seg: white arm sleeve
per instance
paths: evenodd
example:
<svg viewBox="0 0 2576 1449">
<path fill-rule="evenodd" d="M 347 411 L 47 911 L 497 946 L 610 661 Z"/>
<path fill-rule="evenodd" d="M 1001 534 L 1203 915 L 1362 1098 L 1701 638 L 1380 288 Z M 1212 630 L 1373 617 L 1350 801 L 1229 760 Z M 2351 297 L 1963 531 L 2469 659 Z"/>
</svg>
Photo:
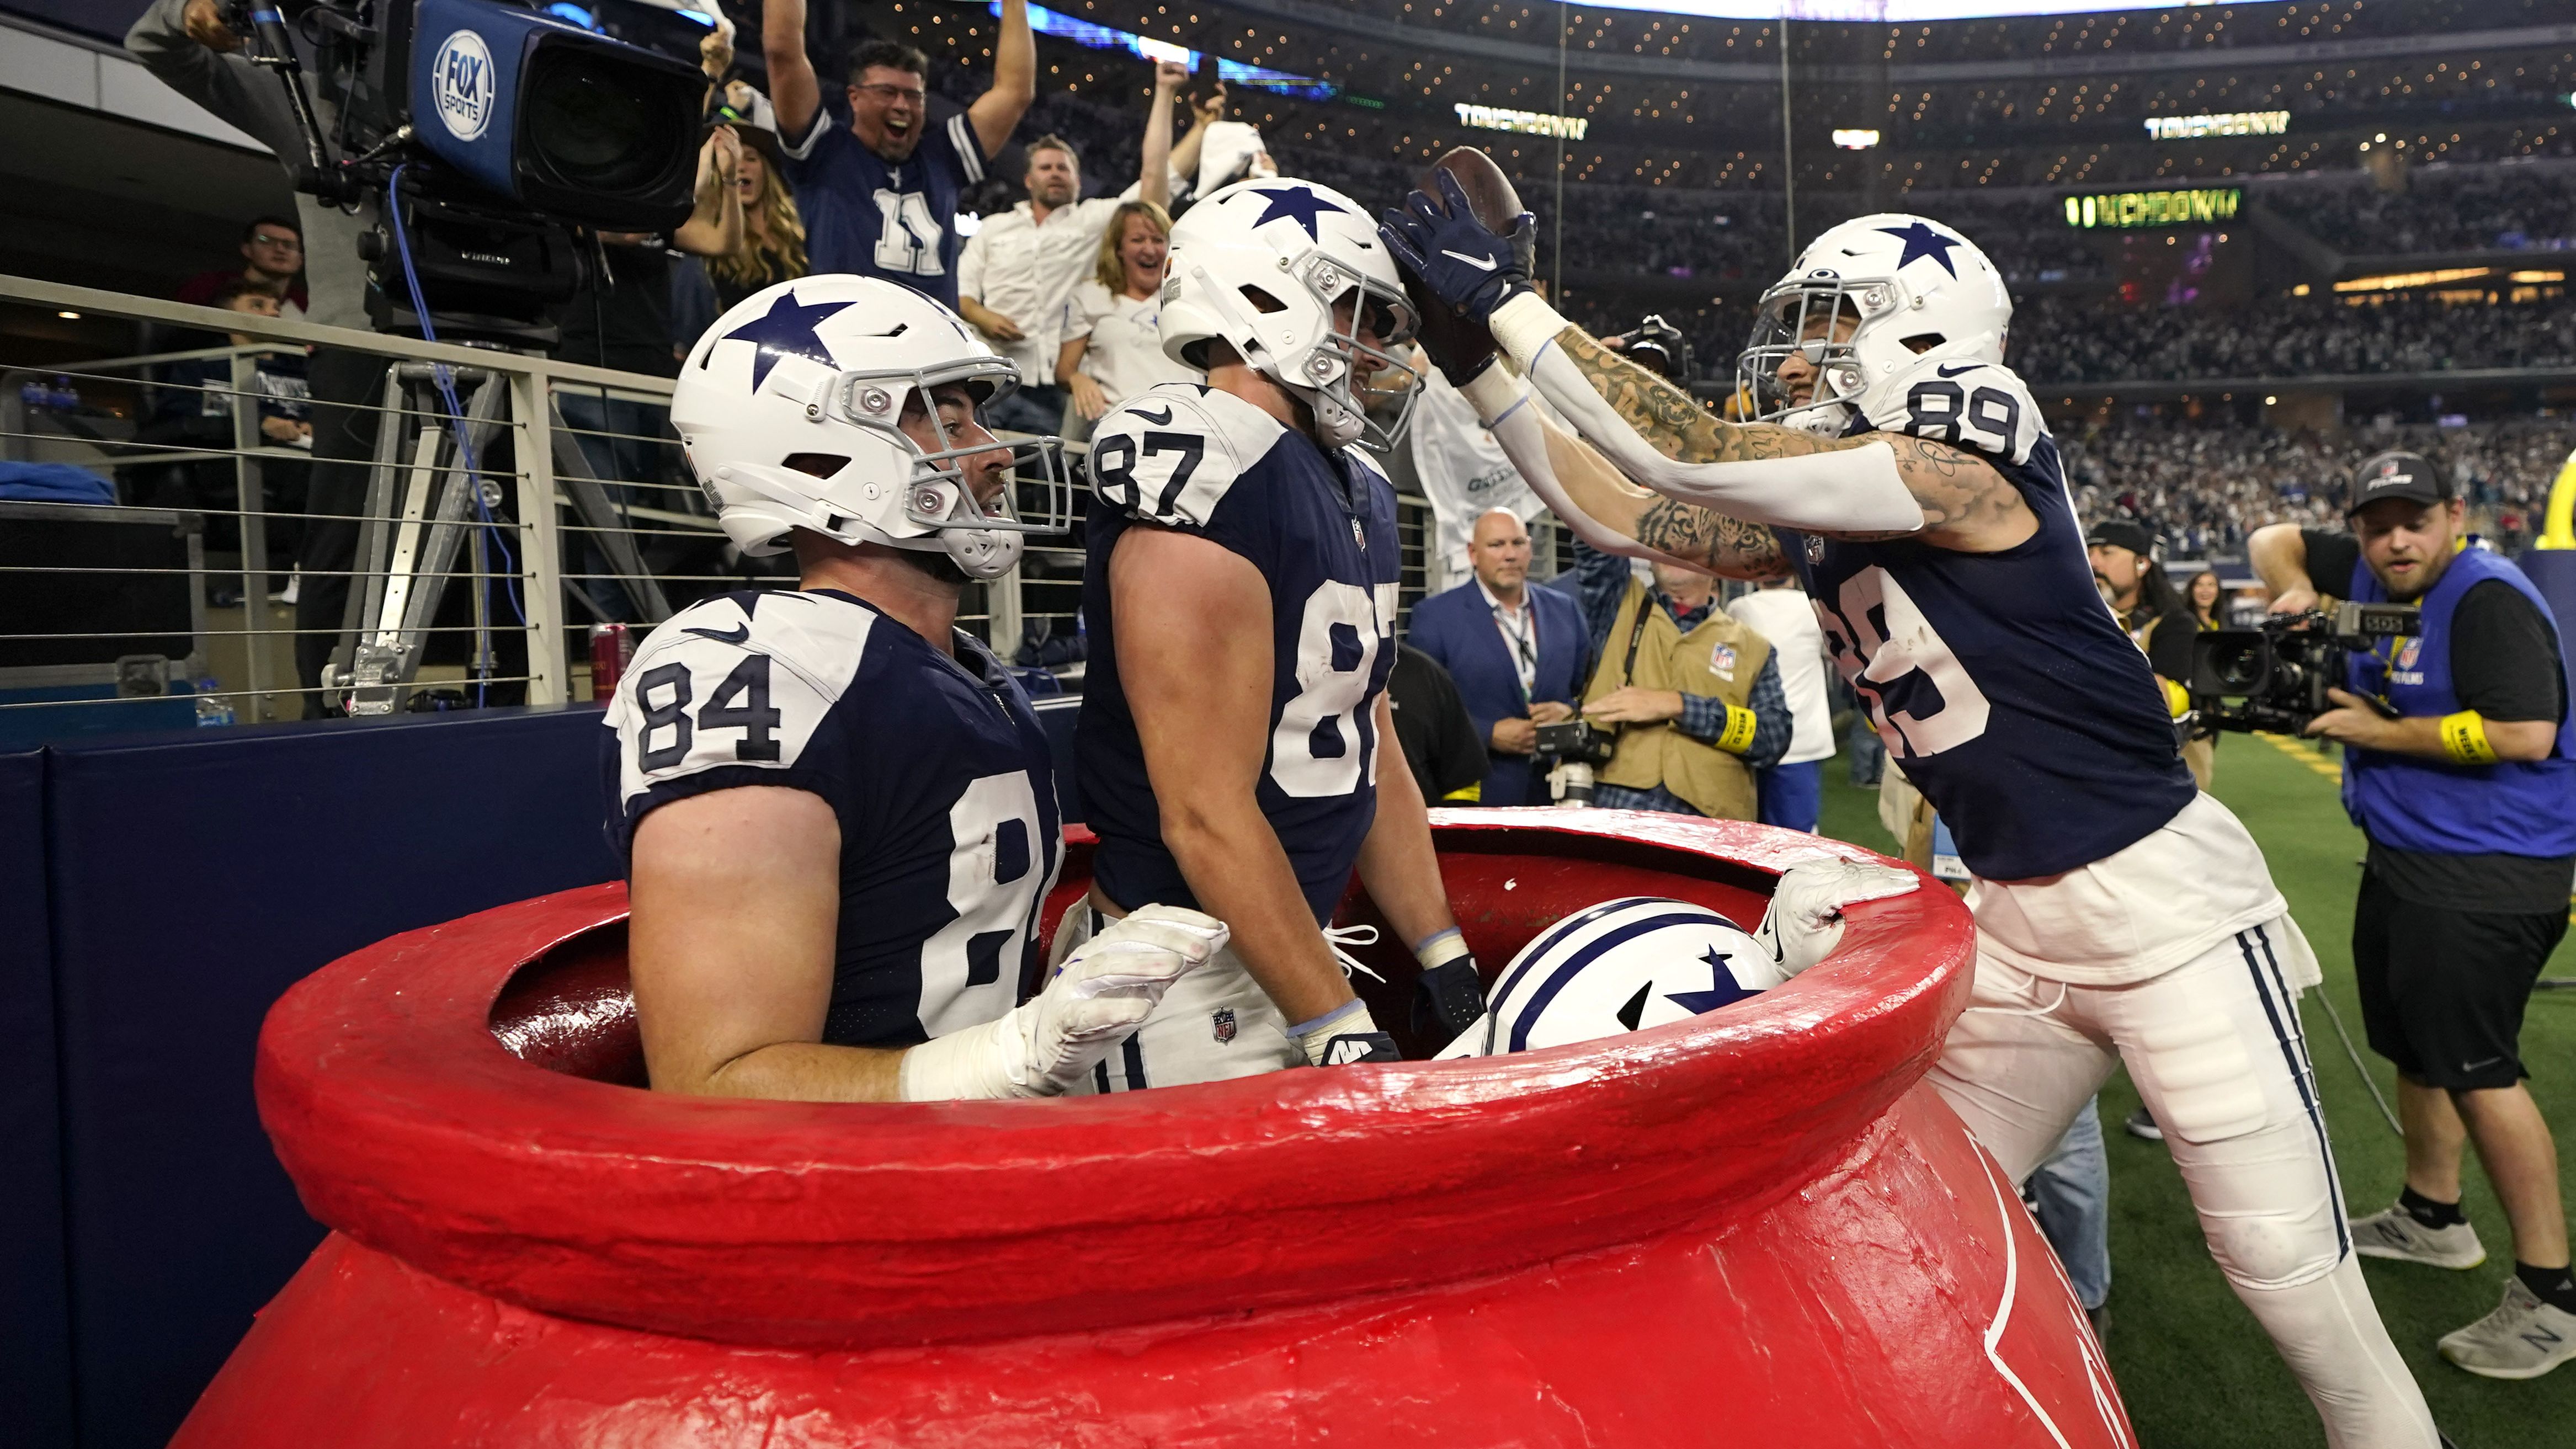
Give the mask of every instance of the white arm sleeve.
<svg viewBox="0 0 2576 1449">
<path fill-rule="evenodd" d="M 1896 467 L 1893 448 L 1884 441 L 1827 453 L 1744 461 L 1684 463 L 1667 458 L 1624 421 L 1555 342 L 1569 324 L 1536 294 L 1524 294 L 1496 310 L 1489 322 L 1492 334 L 1538 391 L 1625 476 L 1662 494 L 1754 523 L 1816 532 L 1909 533 L 1924 527 L 1923 514 Z"/>
<path fill-rule="evenodd" d="M 1555 475 L 1547 450 L 1546 425 L 1531 401 L 1530 389 L 1498 363 L 1489 366 L 1461 390 L 1532 491 L 1585 542 L 1604 552 L 1635 558 L 1659 559 L 1667 556 L 1598 521 L 1575 504 Z"/>
</svg>

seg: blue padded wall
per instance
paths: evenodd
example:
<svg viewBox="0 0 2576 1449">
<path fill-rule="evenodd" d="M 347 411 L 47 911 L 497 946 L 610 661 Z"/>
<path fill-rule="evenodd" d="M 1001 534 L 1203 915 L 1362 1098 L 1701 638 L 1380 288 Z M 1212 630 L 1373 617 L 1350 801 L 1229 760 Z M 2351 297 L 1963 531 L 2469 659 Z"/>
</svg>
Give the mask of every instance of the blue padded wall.
<svg viewBox="0 0 2576 1449">
<path fill-rule="evenodd" d="M 257 1122 L 251 1082 L 255 1042 L 266 1009 L 290 984 L 343 954 L 388 936 L 511 901 L 615 877 L 620 868 L 602 840 L 597 708 L 583 707 L 204 731 L 60 746 L 48 752 L 52 949 L 60 1040 L 73 1358 L 81 1449 L 139 1449 L 164 1443 L 250 1322 L 319 1239 Z"/>
<path fill-rule="evenodd" d="M 73 1417 L 54 1016 L 44 864 L 45 784 L 43 752 L 0 754 L 0 1306 L 10 1326 L 0 1337 L 0 1401 L 10 1443 L 55 1444 L 69 1441 Z"/>
</svg>

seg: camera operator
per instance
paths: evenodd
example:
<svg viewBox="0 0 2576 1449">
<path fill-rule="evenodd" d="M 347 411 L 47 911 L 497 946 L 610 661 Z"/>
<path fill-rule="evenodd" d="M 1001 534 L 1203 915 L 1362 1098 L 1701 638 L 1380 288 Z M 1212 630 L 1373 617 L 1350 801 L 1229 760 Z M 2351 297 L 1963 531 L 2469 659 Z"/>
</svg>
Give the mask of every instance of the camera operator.
<svg viewBox="0 0 2576 1449">
<path fill-rule="evenodd" d="M 2493 553 L 2461 547 L 2464 505 L 2434 465 L 2400 450 L 2364 461 L 2352 482 L 2350 535 L 2278 524 L 2256 532 L 2248 549 L 2281 614 L 2315 608 L 2320 587 L 2362 603 L 2409 602 L 2420 608 L 2420 633 L 2351 656 L 2332 711 L 2315 717 L 2306 732 L 2345 744 L 2345 806 L 2370 840 L 2351 948 L 2369 1042 L 2399 1069 L 2407 1177 L 2396 1207 L 2352 1223 L 2355 1245 L 2364 1254 L 2467 1270 L 2485 1253 L 2459 1205 L 2462 1146 L 2473 1141 L 2509 1219 L 2517 1263 L 2498 1310 L 2440 1340 L 2444 1357 L 2490 1377 L 2532 1378 L 2576 1356 L 2576 1303 L 2553 1141 L 2524 1081 L 2517 1036 L 2535 977 L 2566 931 L 2571 880 L 2576 878 L 2576 727 L 2570 727 L 2564 650 L 2544 600 L 2519 570 Z"/>
<path fill-rule="evenodd" d="M 1593 805 L 1747 821 L 1758 818 L 1756 773 L 1779 763 L 1791 742 L 1794 724 L 1770 643 L 1716 605 L 1712 575 L 1657 563 L 1652 586 L 1635 576 L 1626 557 L 1601 553 L 1577 543 L 1577 570 L 1596 665 L 1581 707 L 1586 722 L 1617 731 L 1611 757 L 1600 769 Z"/>
<path fill-rule="evenodd" d="M 2193 638 L 2201 627 L 2188 602 L 2176 591 L 2157 556 L 2156 538 L 2143 525 L 2123 518 L 2099 522 L 2087 533 L 2088 556 L 2097 585 L 2123 627 L 2146 654 L 2177 719 L 2191 708 L 2187 685 L 2192 678 Z M 2214 767 L 2215 733 L 2204 729 L 2183 745 L 2182 755 L 2199 788 L 2208 790 Z"/>
<path fill-rule="evenodd" d="M 386 364 L 381 356 L 320 347 L 308 365 L 313 457 L 299 560 L 303 569 L 296 609 L 298 683 L 309 691 L 318 686 L 340 629 L 358 533 L 355 517 L 363 505 Z M 291 172 L 306 142 L 284 89 L 274 74 L 252 63 L 215 0 L 156 0 L 126 35 L 126 48 L 158 79 L 218 118 L 258 138 Z M 360 241 L 378 222 L 374 199 L 346 211 L 299 191 L 295 198 L 304 246 L 304 273 L 309 299 L 304 321 L 371 332 Z M 326 76 L 312 102 L 325 133 L 338 129 L 333 85 Z M 292 39 L 308 70 L 316 61 L 298 33 Z M 306 694 L 306 715 L 321 713 L 318 693 Z"/>
</svg>

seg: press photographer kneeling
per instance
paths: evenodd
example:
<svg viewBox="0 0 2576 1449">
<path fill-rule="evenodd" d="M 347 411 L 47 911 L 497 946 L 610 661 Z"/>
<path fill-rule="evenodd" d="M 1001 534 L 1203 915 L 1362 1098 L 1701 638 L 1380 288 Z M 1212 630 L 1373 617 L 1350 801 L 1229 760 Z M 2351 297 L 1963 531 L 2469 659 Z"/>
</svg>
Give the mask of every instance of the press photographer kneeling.
<svg viewBox="0 0 2576 1449">
<path fill-rule="evenodd" d="M 1560 783 L 1571 773 L 1552 769 L 1560 761 L 1581 761 L 1584 753 L 1558 742 L 1589 725 L 1595 743 L 1588 760 L 1598 774 L 1589 802 L 1598 806 L 1745 820 L 1757 819 L 1756 772 L 1777 762 L 1790 745 L 1793 722 L 1770 643 L 1717 607 L 1712 576 L 1667 565 L 1655 566 L 1652 584 L 1635 576 L 1627 559 L 1578 546 L 1578 574 L 1595 663 L 1578 722 L 1539 727 L 1541 763 L 1563 803 L 1584 803 Z"/>
<path fill-rule="evenodd" d="M 2368 1255 L 2468 1270 L 2486 1255 L 2460 1207 L 2462 1146 L 2473 1141 L 2509 1218 L 2517 1263 L 2496 1312 L 2440 1340 L 2445 1358 L 2488 1377 L 2533 1378 L 2576 1355 L 2576 1298 L 2552 1138 L 2524 1082 L 2517 1036 L 2537 973 L 2567 930 L 2571 880 L 2576 880 L 2576 728 L 2569 724 L 2565 655 L 2544 599 L 2516 567 L 2491 552 L 2461 547 L 2465 507 L 2433 465 L 2414 453 L 2388 452 L 2364 462 L 2352 483 L 2351 534 L 2273 524 L 2250 538 L 2250 559 L 2275 594 L 2275 614 L 2315 609 L 2319 587 L 2361 603 L 2412 602 L 2420 611 L 2419 631 L 2347 656 L 2344 685 L 2304 732 L 2345 744 L 2344 804 L 2370 841 L 2351 946 L 2370 1046 L 2399 1068 L 2407 1179 L 2396 1207 L 2353 1222 L 2354 1247 Z"/>
</svg>

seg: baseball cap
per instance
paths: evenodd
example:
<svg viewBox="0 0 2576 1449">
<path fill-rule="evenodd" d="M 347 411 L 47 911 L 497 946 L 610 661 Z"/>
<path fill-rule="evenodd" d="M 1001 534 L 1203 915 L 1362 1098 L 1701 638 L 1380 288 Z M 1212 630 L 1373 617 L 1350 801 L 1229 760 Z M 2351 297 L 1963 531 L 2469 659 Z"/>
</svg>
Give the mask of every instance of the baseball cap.
<svg viewBox="0 0 2576 1449">
<path fill-rule="evenodd" d="M 2450 482 L 2440 469 L 2416 452 L 2389 449 L 2366 460 L 2354 471 L 2347 517 L 2375 502 L 2392 498 L 2427 504 L 2447 502 L 2453 495 Z"/>
<path fill-rule="evenodd" d="M 2095 524 L 2085 537 L 2087 547 L 2108 546 L 2123 548 L 2142 557 L 2152 556 L 2155 544 L 2154 537 L 2143 525 L 2128 519 L 2107 519 Z"/>
</svg>

